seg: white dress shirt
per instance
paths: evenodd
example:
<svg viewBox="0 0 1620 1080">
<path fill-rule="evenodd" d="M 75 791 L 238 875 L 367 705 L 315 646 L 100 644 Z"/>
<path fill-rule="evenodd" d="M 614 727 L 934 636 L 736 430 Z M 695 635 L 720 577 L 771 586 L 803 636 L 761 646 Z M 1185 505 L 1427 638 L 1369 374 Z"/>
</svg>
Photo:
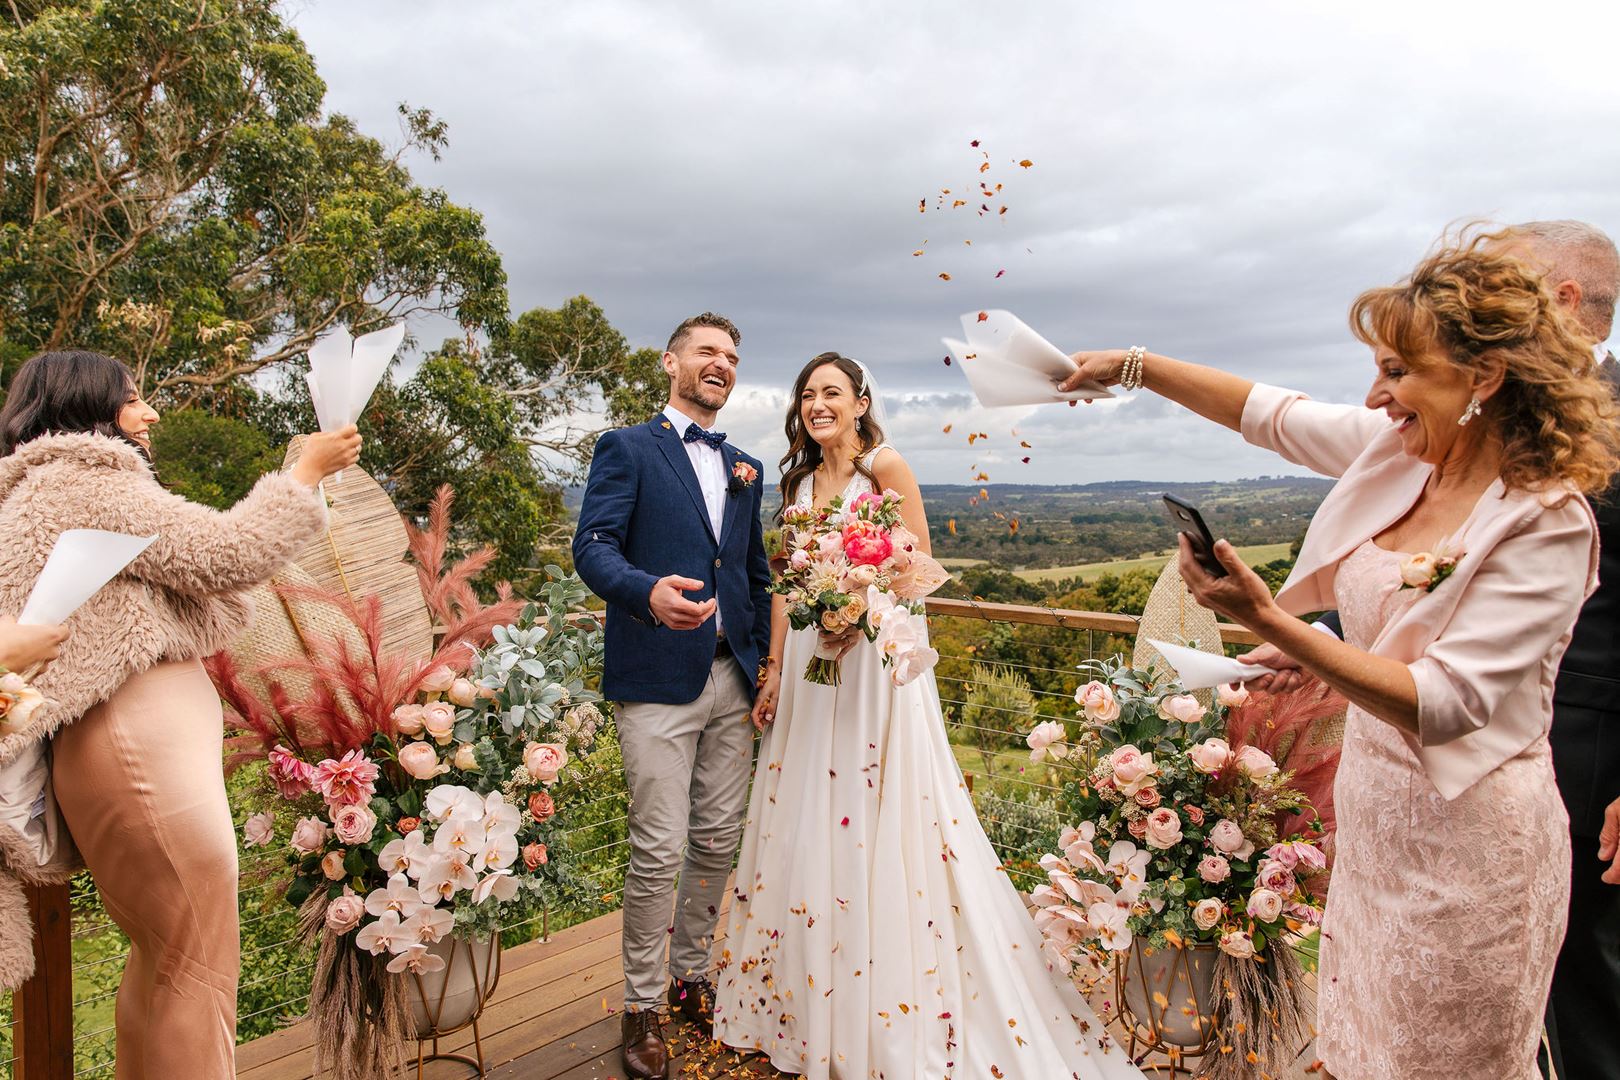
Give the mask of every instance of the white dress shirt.
<svg viewBox="0 0 1620 1080">
<path fill-rule="evenodd" d="M 683 444 L 698 480 L 714 535 L 717 540 L 721 536 L 727 488 L 723 453 L 700 440 Z M 666 405 L 664 412 L 678 438 L 683 438 L 688 426 L 696 422 L 672 405 Z M 717 605 L 715 616 L 717 632 L 722 632 L 721 616 Z"/>
</svg>

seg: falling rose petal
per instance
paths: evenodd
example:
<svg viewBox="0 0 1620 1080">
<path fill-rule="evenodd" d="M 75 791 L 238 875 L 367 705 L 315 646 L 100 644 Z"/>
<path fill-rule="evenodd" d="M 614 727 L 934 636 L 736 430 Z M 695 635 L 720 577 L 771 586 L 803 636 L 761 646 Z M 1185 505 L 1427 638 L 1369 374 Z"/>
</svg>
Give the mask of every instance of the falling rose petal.
<svg viewBox="0 0 1620 1080">
<path fill-rule="evenodd" d="M 952 206 L 953 209 L 966 205 L 966 201 L 961 199 L 957 199 L 953 201 Z"/>
<path fill-rule="evenodd" d="M 979 172 L 982 173 L 988 171 L 990 167 L 990 163 L 987 161 L 982 163 L 979 168 Z"/>
<path fill-rule="evenodd" d="M 840 825 L 843 827 L 848 827 L 850 821 L 849 817 L 846 816 L 841 819 Z"/>
<path fill-rule="evenodd" d="M 955 518 L 948 519 L 947 526 L 949 533 L 953 536 L 957 535 L 957 527 Z"/>
<path fill-rule="evenodd" d="M 987 473 L 980 471 L 975 477 L 975 481 L 987 481 L 990 479 Z M 989 498 L 986 494 L 984 497 Z"/>
<path fill-rule="evenodd" d="M 924 198 L 919 200 L 919 213 L 926 213 L 926 198 Z"/>
<path fill-rule="evenodd" d="M 989 497 L 986 489 L 982 488 L 979 491 L 979 497 L 987 501 Z M 984 479 L 988 480 L 988 477 L 981 473 L 980 476 Z"/>
<path fill-rule="evenodd" d="M 952 429 L 953 424 L 946 424 L 943 428 L 943 433 L 949 434 Z"/>
<path fill-rule="evenodd" d="M 1028 464 L 1031 462 L 1031 458 L 1028 456 L 1026 456 L 1021 459 L 1023 464 Z"/>
<path fill-rule="evenodd" d="M 1020 448 L 1031 449 L 1032 445 L 1027 441 L 1020 441 Z"/>
<path fill-rule="evenodd" d="M 924 254 L 924 250 L 920 248 L 912 253 L 913 257 L 920 256 Z"/>
<path fill-rule="evenodd" d="M 1027 158 L 1019 161 L 1018 164 L 1021 168 L 1027 169 L 1033 166 L 1033 161 Z"/>
<path fill-rule="evenodd" d="M 972 241 L 970 240 L 964 240 L 964 244 L 967 246 L 972 246 Z"/>
<path fill-rule="evenodd" d="M 943 363 L 947 366 L 951 366 L 952 362 L 951 356 L 947 356 L 943 358 Z"/>
<path fill-rule="evenodd" d="M 937 275 L 942 280 L 948 282 L 951 280 L 951 274 L 944 272 L 942 272 Z"/>
<path fill-rule="evenodd" d="M 998 279 L 1006 273 L 1005 269 L 1000 270 L 993 276 Z"/>
<path fill-rule="evenodd" d="M 1018 532 L 1020 525 L 1018 518 L 1013 518 L 1009 523 L 1009 529 L 1011 534 L 1015 534 Z"/>
<path fill-rule="evenodd" d="M 988 313 L 985 311 L 980 311 L 977 316 L 977 322 L 984 322 L 988 320 Z"/>
<path fill-rule="evenodd" d="M 1001 206 L 999 211 L 998 216 L 1004 215 L 1007 213 L 1008 207 L 1004 205 Z"/>
<path fill-rule="evenodd" d="M 971 148 L 978 148 L 980 145 L 980 139 L 973 139 L 970 143 Z"/>
</svg>

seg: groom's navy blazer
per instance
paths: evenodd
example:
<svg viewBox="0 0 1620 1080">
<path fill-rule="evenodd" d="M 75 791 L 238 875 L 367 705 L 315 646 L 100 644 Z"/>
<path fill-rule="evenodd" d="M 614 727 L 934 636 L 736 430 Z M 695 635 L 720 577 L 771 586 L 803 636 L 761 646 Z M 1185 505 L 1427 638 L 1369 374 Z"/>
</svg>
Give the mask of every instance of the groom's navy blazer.
<svg viewBox="0 0 1620 1080">
<path fill-rule="evenodd" d="M 769 572 L 760 519 L 763 482 L 762 464 L 728 443 L 721 449 L 728 483 L 721 534 L 715 537 L 702 491 L 681 436 L 662 414 L 644 424 L 606 432 L 596 444 L 572 549 L 577 573 L 588 587 L 607 602 L 603 696 L 615 701 L 685 705 L 700 696 L 716 652 L 716 623 L 712 617 L 696 630 L 678 631 L 657 624 L 649 609 L 650 590 L 661 577 L 678 575 L 704 582 L 704 588 L 684 594 L 696 603 L 717 595 L 727 641 L 750 686 L 754 684 L 758 664 L 769 648 L 770 623 Z M 739 462 L 752 466 L 755 479 L 744 486 L 734 476 Z"/>
</svg>

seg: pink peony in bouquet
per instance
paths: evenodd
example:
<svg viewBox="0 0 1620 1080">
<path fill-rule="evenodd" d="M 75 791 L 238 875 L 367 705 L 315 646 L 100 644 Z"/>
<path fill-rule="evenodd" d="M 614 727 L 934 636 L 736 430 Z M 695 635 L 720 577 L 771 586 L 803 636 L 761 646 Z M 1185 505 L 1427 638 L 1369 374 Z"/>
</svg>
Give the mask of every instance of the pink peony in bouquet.
<svg viewBox="0 0 1620 1080">
<path fill-rule="evenodd" d="M 897 686 L 906 684 L 934 666 L 939 654 L 927 645 L 922 600 L 949 578 L 939 563 L 917 549 L 918 538 L 903 526 L 900 512 L 902 497 L 888 489 L 881 494 L 867 493 L 855 497 L 846 509 L 838 498 L 821 510 L 791 506 L 783 515 L 781 556 L 787 564 L 770 589 L 785 598 L 790 625 L 796 630 L 817 629 L 835 635 L 855 627 L 878 646 Z M 836 687 L 841 679 L 838 661 L 821 646 L 805 671 L 806 681 Z"/>
</svg>

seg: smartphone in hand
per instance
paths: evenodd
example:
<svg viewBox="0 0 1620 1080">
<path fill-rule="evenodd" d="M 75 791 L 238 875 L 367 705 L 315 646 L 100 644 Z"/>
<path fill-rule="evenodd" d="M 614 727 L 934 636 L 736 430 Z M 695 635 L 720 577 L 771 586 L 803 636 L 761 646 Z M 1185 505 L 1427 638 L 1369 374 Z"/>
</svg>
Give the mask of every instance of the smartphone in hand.
<svg viewBox="0 0 1620 1080">
<path fill-rule="evenodd" d="M 1197 508 L 1191 504 L 1171 494 L 1163 494 L 1163 501 L 1174 526 L 1189 538 L 1196 561 L 1212 576 L 1221 577 L 1227 576 L 1228 572 L 1215 555 L 1213 549 L 1215 540 Z"/>
</svg>

